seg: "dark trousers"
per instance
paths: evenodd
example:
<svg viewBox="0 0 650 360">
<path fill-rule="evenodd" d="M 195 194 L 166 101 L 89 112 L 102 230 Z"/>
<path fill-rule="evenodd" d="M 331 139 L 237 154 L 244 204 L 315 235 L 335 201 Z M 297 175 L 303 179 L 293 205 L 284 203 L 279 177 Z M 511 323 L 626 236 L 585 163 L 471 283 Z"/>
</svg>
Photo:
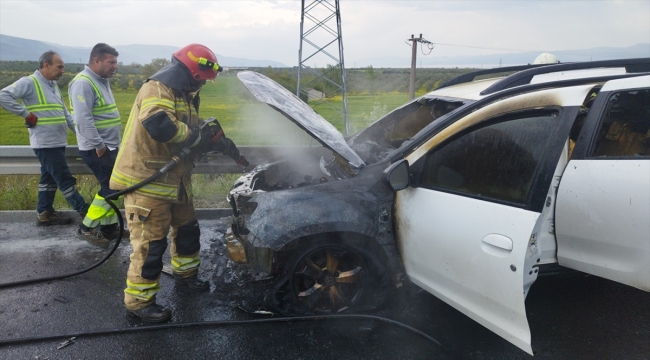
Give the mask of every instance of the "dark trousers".
<svg viewBox="0 0 650 360">
<path fill-rule="evenodd" d="M 111 190 L 109 186 L 110 179 L 116 159 L 118 151 L 118 149 L 111 151 L 107 148 L 105 153 L 100 157 L 98 157 L 95 150 L 83 151 L 79 151 L 80 154 L 83 160 L 93 173 L 99 182 L 101 187 L 99 195 L 105 198 L 105 197 L 118 191 L 114 190 Z"/>
<path fill-rule="evenodd" d="M 41 163 L 41 177 L 39 183 L 37 210 L 40 213 L 44 211 L 54 211 L 53 204 L 57 188 L 61 191 L 67 201 L 72 207 L 76 211 L 83 215 L 87 211 L 88 205 L 76 189 L 76 178 L 72 175 L 65 158 L 65 147 L 60 147 L 56 148 L 50 148 L 32 149 Z"/>
</svg>

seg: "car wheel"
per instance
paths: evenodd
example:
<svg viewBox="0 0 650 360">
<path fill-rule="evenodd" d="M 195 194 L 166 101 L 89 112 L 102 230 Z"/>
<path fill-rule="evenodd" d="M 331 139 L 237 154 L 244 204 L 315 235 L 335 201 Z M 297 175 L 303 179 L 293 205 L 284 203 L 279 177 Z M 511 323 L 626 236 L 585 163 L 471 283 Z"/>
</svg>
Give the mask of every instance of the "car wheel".
<svg viewBox="0 0 650 360">
<path fill-rule="evenodd" d="M 356 246 L 338 242 L 321 241 L 299 250 L 294 253 L 290 262 L 290 274 L 288 274 L 287 291 L 293 305 L 292 313 L 303 314 L 327 314 L 368 310 L 378 308 L 384 303 L 389 286 L 387 271 L 376 255 Z"/>
</svg>

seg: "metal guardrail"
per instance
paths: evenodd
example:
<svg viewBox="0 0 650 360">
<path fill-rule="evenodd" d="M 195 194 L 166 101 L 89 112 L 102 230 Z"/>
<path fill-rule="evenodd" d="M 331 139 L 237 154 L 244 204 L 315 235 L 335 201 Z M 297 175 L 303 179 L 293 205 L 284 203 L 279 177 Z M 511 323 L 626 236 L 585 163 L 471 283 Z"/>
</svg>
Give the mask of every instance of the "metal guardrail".
<svg viewBox="0 0 650 360">
<path fill-rule="evenodd" d="M 27 146 L 0 146 L 0 175 L 29 175 L 33 174 L 40 175 L 40 164 L 31 147 Z M 315 147 L 295 146 L 290 147 L 284 146 L 239 146 L 241 154 L 245 156 L 252 166 L 270 162 L 283 157 L 293 157 L 306 151 L 322 152 L 327 150 L 320 146 Z M 229 174 L 242 173 L 244 169 L 230 158 L 226 156 L 215 154 L 211 154 L 195 164 L 194 174 Z M 66 151 L 66 159 L 73 174 L 92 174 L 79 155 L 77 146 L 67 146 Z"/>
</svg>

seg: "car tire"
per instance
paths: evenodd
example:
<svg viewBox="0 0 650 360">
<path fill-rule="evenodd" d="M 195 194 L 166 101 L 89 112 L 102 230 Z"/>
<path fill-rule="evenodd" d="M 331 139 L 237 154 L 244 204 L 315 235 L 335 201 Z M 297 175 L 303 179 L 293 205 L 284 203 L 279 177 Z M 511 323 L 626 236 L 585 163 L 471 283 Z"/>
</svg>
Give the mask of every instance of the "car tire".
<svg viewBox="0 0 650 360">
<path fill-rule="evenodd" d="M 287 263 L 287 271 L 282 286 L 283 300 L 277 303 L 283 314 L 288 315 L 348 313 L 378 309 L 385 303 L 390 287 L 388 272 L 380 257 L 363 247 L 338 240 L 319 240 L 295 250 Z"/>
</svg>

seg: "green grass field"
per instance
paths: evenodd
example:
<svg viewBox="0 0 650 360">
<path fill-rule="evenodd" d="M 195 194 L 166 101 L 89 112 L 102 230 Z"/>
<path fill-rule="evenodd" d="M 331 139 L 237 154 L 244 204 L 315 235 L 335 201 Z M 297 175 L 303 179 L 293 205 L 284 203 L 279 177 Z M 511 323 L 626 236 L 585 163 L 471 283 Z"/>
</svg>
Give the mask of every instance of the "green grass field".
<svg viewBox="0 0 650 360">
<path fill-rule="evenodd" d="M 215 82 L 206 84 L 201 93 L 200 117 L 216 117 L 222 126 L 226 135 L 238 145 L 295 145 L 308 144 L 312 139 L 299 128 L 276 111 L 264 104 L 258 103 L 235 76 L 228 75 L 219 77 Z M 351 133 L 359 131 L 388 112 L 404 103 L 408 100 L 408 93 L 383 93 L 375 95 L 362 95 L 348 96 L 348 110 Z M 31 175 L 17 175 L 15 176 L 0 176 L 0 210 L 26 210 L 35 209 L 39 176 Z M 226 207 L 225 195 L 238 175 L 216 176 L 198 174 L 194 176 L 195 196 L 196 207 Z M 28 133 L 23 124 L 24 120 L 0 108 L 0 145 L 29 145 Z M 124 127 L 137 93 L 135 90 L 125 91 L 113 89 Z M 77 175 L 79 190 L 85 198 L 90 200 L 99 187 L 93 176 Z M 327 119 L 340 110 L 342 106 L 340 98 L 327 106 L 319 106 L 316 110 Z M 69 208 L 67 202 L 58 192 L 54 208 L 61 209 Z M 69 145 L 77 145 L 75 136 L 70 132 L 68 136 Z M 344 124 L 340 121 L 333 124 L 341 131 Z M 67 89 L 61 89 L 67 105 Z"/>
<path fill-rule="evenodd" d="M 270 145 L 287 143 L 286 135 L 302 131 L 277 112 L 264 104 L 258 103 L 235 76 L 222 76 L 212 83 L 208 83 L 201 92 L 201 101 L 200 114 L 203 118 L 217 117 L 227 135 L 238 145 Z M 351 129 L 360 130 L 389 111 L 408 101 L 408 93 L 382 93 L 375 95 L 348 95 L 348 116 Z M 22 119 L 0 108 L 0 145 L 29 145 L 28 134 Z M 123 126 L 125 125 L 137 92 L 133 90 L 126 91 L 114 90 L 114 94 L 122 119 Z M 327 106 L 322 106 L 315 108 L 324 118 L 329 119 L 342 108 L 341 98 L 332 100 Z M 76 137 L 69 132 L 68 140 L 71 145 L 76 145 Z M 334 124 L 339 130 L 343 130 L 342 120 Z M 67 89 L 62 89 L 65 100 L 67 105 Z M 304 142 L 310 139 L 297 137 Z M 296 136 L 292 136 L 291 141 L 296 140 Z"/>
</svg>

